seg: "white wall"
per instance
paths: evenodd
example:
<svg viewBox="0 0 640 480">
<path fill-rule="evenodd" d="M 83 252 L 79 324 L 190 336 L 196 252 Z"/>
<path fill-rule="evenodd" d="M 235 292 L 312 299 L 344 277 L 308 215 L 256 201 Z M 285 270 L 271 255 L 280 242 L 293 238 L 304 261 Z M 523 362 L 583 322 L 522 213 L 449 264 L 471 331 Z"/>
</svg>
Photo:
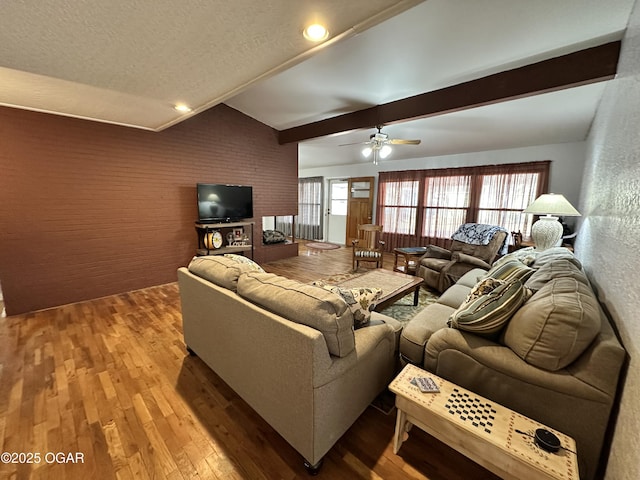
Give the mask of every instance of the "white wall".
<svg viewBox="0 0 640 480">
<path fill-rule="evenodd" d="M 627 31 L 623 39 L 617 78 L 608 84 L 597 112 L 587 144 L 587 159 L 579 210 L 584 214 L 579 223 L 579 233 L 576 243 L 576 255 L 580 258 L 598 291 L 598 295 L 610 312 L 630 357 L 629 371 L 623 393 L 619 414 L 605 479 L 618 480 L 635 480 L 640 478 L 640 377 L 640 323 L 639 319 L 640 303 L 639 271 L 640 267 L 640 18 L 640 3 L 636 2 Z"/>
</svg>

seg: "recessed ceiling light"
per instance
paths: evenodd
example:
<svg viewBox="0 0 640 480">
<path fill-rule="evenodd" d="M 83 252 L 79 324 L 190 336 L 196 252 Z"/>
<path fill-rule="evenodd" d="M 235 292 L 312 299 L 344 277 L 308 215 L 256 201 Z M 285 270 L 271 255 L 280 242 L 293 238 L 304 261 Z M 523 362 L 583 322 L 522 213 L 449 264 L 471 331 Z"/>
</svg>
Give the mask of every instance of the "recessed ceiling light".
<svg viewBox="0 0 640 480">
<path fill-rule="evenodd" d="M 192 110 L 190 107 L 185 104 L 181 103 L 174 105 L 174 109 L 180 112 L 185 113 L 191 112 Z"/>
<path fill-rule="evenodd" d="M 306 27 L 303 32 L 303 36 L 308 40 L 316 42 L 325 40 L 329 37 L 329 32 L 326 27 L 320 24 L 316 23 Z"/>
</svg>

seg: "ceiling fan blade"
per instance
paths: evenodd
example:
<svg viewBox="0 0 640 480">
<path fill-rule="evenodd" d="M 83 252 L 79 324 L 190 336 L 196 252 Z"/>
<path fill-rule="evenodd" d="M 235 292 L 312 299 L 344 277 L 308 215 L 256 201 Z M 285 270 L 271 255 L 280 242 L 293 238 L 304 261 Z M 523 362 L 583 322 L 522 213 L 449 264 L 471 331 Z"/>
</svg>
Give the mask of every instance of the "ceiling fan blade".
<svg viewBox="0 0 640 480">
<path fill-rule="evenodd" d="M 343 146 L 360 145 L 368 145 L 372 143 L 369 141 L 365 141 L 367 142 L 359 142 L 343 144 L 337 145 L 339 146 Z"/>
<path fill-rule="evenodd" d="M 395 139 L 391 139 L 390 138 L 389 143 L 396 145 L 417 145 L 421 143 L 421 140 L 413 140 Z"/>
</svg>

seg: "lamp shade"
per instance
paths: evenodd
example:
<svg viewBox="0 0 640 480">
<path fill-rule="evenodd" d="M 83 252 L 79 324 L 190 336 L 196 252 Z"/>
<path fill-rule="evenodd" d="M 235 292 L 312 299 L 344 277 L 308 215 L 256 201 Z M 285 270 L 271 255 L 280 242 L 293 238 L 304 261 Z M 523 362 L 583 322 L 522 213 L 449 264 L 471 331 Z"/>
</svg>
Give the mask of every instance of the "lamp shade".
<svg viewBox="0 0 640 480">
<path fill-rule="evenodd" d="M 522 213 L 528 213 L 536 215 L 570 216 L 580 216 L 580 214 L 563 195 L 550 193 L 551 194 L 544 194 L 539 197 L 526 208 Z"/>
</svg>

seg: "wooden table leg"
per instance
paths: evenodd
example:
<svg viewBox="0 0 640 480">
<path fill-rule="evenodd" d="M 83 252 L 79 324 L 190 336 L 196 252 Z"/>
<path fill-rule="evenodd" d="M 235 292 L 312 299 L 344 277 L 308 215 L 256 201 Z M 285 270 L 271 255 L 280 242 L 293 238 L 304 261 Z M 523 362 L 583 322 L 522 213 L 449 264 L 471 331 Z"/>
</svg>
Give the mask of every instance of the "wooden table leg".
<svg viewBox="0 0 640 480">
<path fill-rule="evenodd" d="M 414 300 L 413 305 L 416 306 L 419 304 L 419 294 L 421 286 L 421 284 L 418 284 L 414 292 Z"/>
<path fill-rule="evenodd" d="M 408 432 L 412 425 L 407 421 L 407 416 L 405 412 L 397 408 L 397 415 L 395 432 L 394 439 L 394 454 L 397 454 L 402 444 L 408 437 Z"/>
</svg>

